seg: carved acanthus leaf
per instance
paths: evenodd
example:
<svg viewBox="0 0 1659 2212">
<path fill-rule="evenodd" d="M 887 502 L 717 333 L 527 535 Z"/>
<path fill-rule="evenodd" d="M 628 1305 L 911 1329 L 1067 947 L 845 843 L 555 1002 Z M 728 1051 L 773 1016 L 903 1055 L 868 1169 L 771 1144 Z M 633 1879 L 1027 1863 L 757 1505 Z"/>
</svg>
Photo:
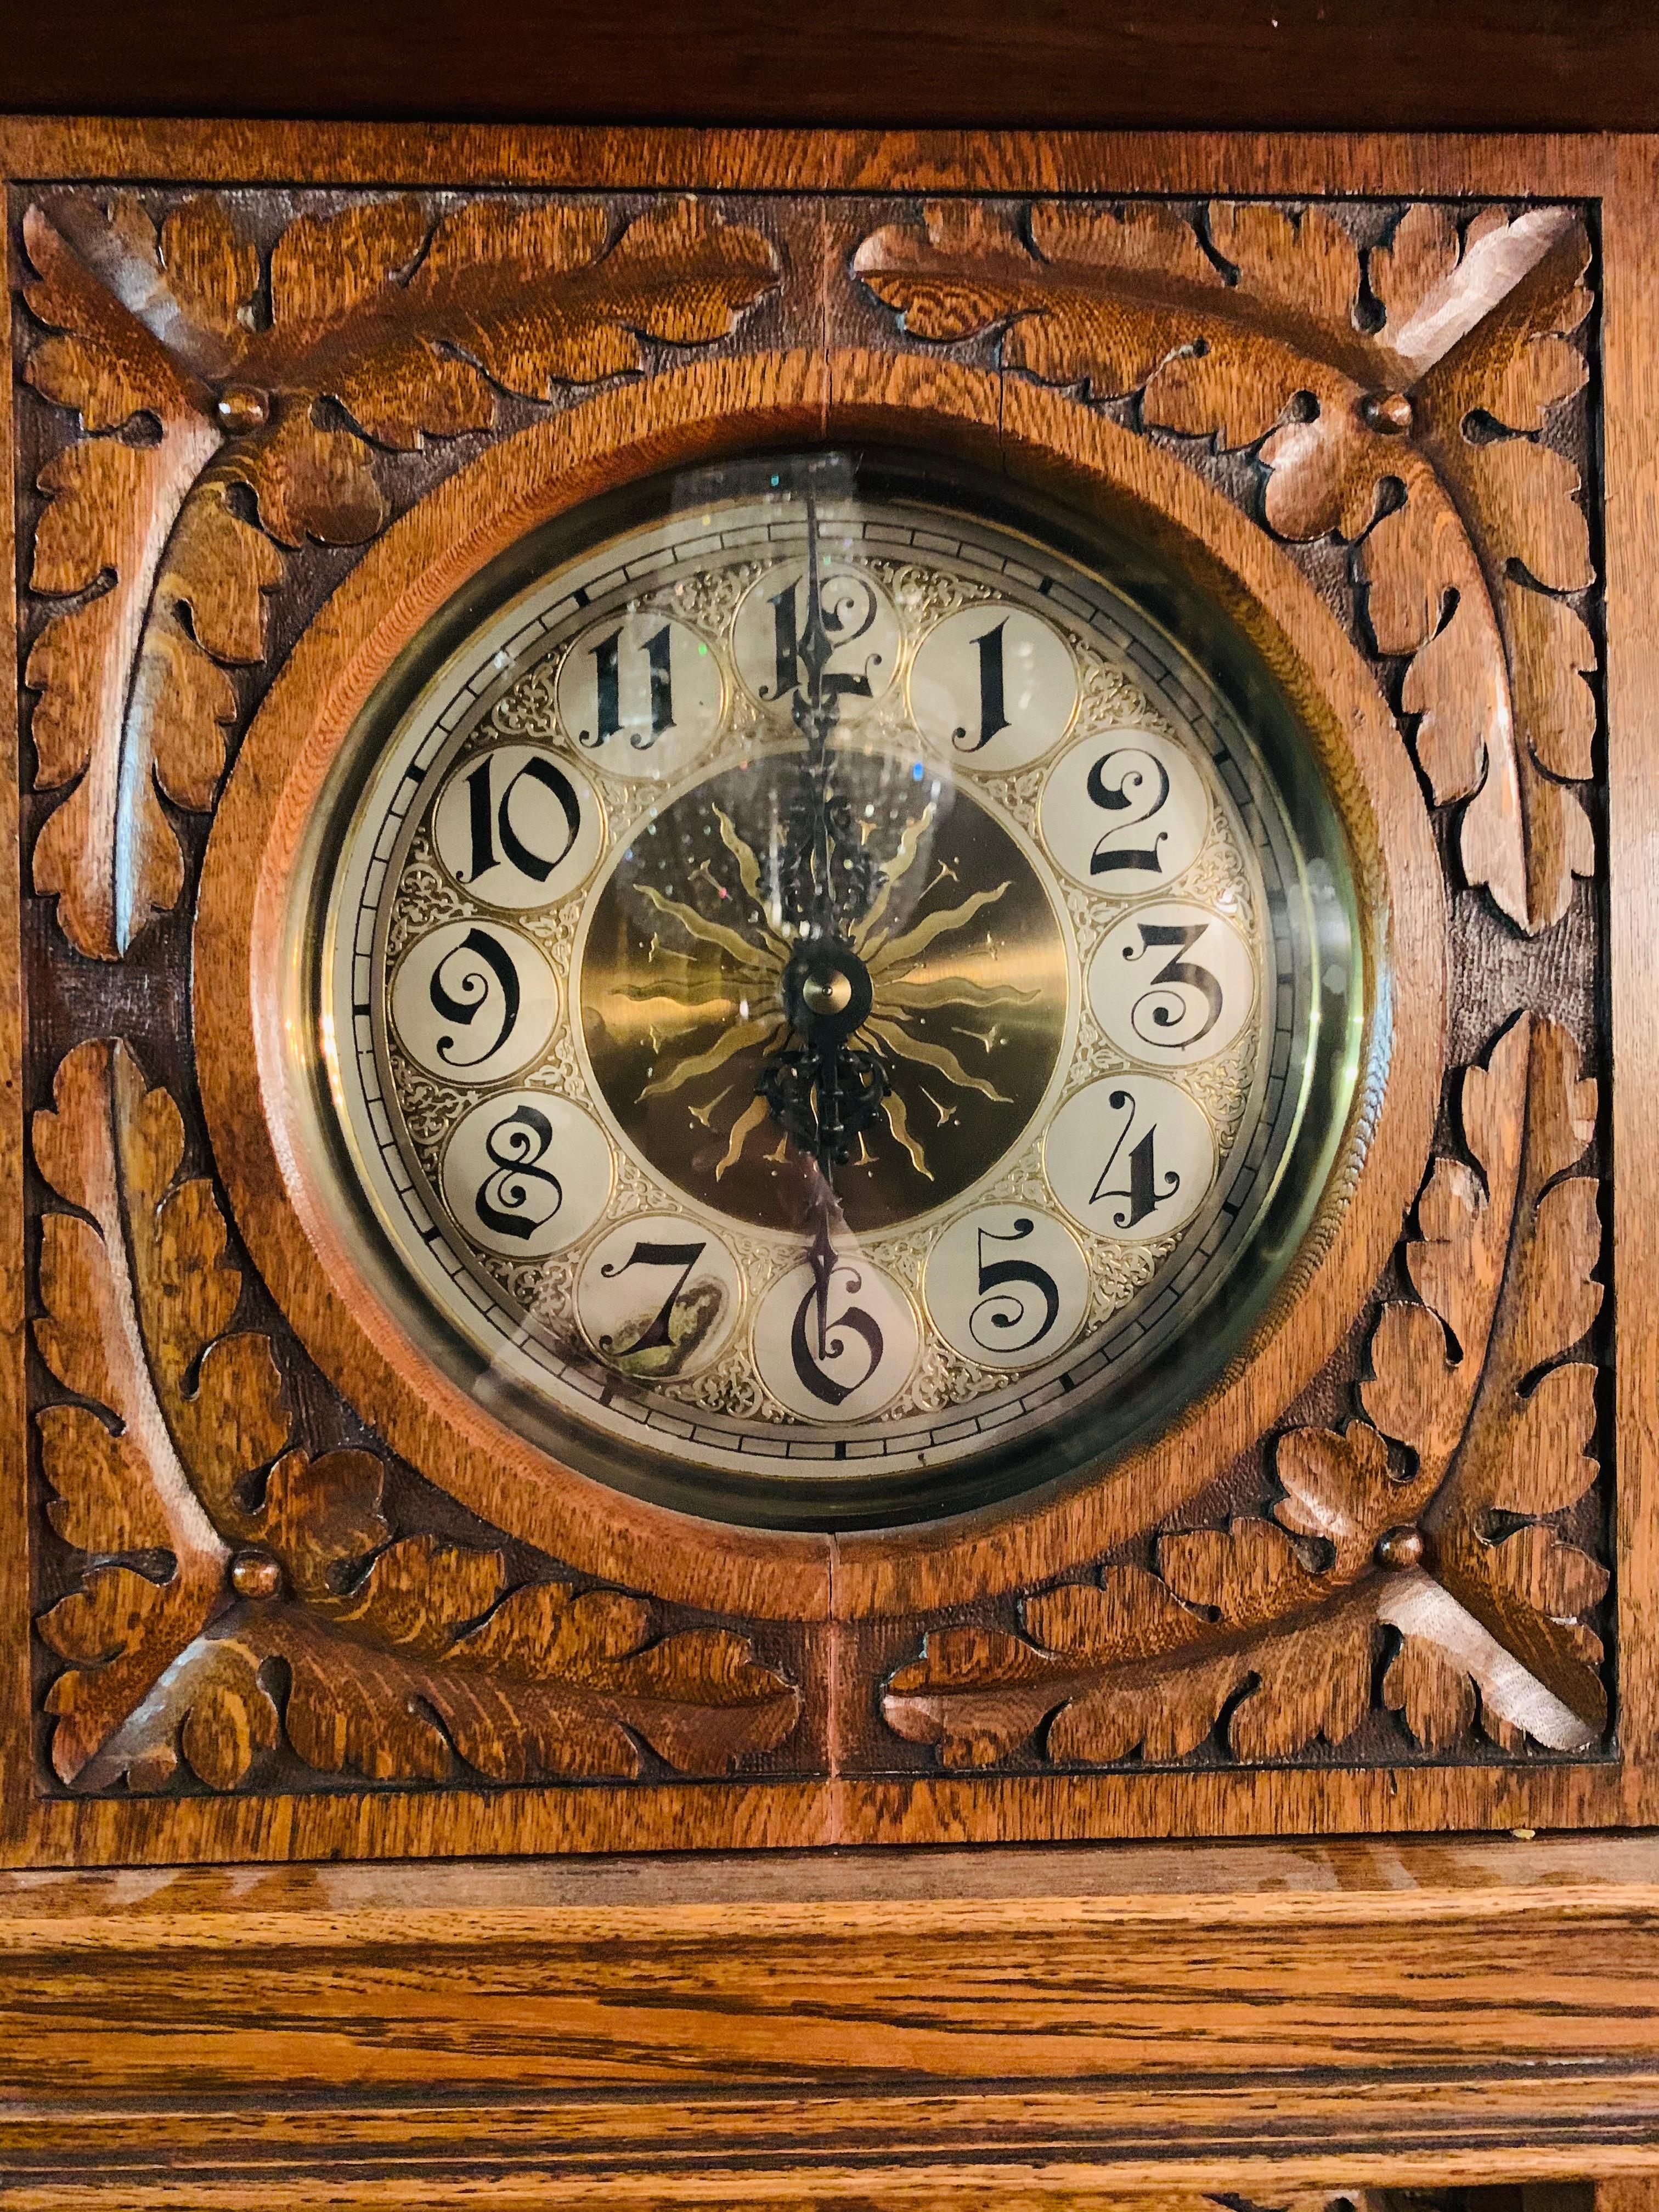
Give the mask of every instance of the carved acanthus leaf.
<svg viewBox="0 0 1659 2212">
<path fill-rule="evenodd" d="M 36 1115 L 33 1143 L 40 1173 L 69 1207 L 44 1218 L 37 1341 L 51 1372 L 82 1402 L 46 1408 L 39 1420 L 54 1528 L 87 1557 L 81 1586 L 44 1613 L 39 1632 L 69 1666 L 48 1692 L 57 1772 L 84 1787 L 162 1788 L 184 1760 L 211 1788 L 234 1789 L 281 1739 L 320 1771 L 408 1780 L 453 1775 L 460 1761 L 494 1780 L 638 1773 L 642 1742 L 678 1771 L 717 1774 L 784 1741 L 802 1706 L 796 1685 L 757 1659 L 746 1636 L 721 1626 L 660 1633 L 653 1605 L 632 1594 L 540 1581 L 511 1587 L 501 1551 L 394 1533 L 384 1509 L 384 1466 L 373 1453 L 292 1451 L 281 1377 L 264 1335 L 229 1332 L 242 1292 L 218 1204 L 206 1178 L 182 1178 L 184 1124 L 167 1090 L 149 1087 L 125 1043 L 99 1039 L 76 1048 L 59 1066 L 53 1109 Z M 287 1583 L 290 1601 L 240 1601 L 226 1577 L 238 1546 Z"/>
<path fill-rule="evenodd" d="M 1595 1481 L 1595 1368 L 1592 1360 L 1566 1358 L 1595 1323 L 1602 1292 L 1592 1276 L 1601 1248 L 1595 1178 L 1574 1172 L 1594 1133 L 1597 1086 L 1580 1077 L 1577 1049 L 1566 1030 L 1539 1018 L 1524 1018 L 1510 1034 L 1526 1057 L 1528 1077 L 1516 1130 L 1518 1160 L 1514 1239 L 1480 1385 L 1451 1475 L 1425 1518 L 1436 1546 L 1439 1578 L 1462 1605 L 1598 1734 L 1606 1724 L 1606 1690 L 1594 1663 L 1600 1649 L 1573 1617 L 1600 1595 L 1605 1581 L 1596 1564 L 1541 1524 L 1577 1504 Z M 1534 1527 L 1504 1539 L 1494 1516 L 1522 1517 Z"/>
<path fill-rule="evenodd" d="M 1437 804 L 1467 800 L 1460 843 L 1466 874 L 1526 930 L 1545 927 L 1565 912 L 1573 876 L 1593 872 L 1593 842 L 1579 799 L 1557 780 L 1589 774 L 1591 641 L 1576 611 L 1551 594 L 1591 580 L 1577 475 L 1536 436 L 1549 410 L 1582 385 L 1585 363 L 1567 339 L 1584 313 L 1585 233 L 1568 210 L 1532 210 L 1512 222 L 1492 210 L 1461 239 L 1445 210 L 1408 208 L 1389 244 L 1368 255 L 1386 321 L 1376 333 L 1361 331 L 1362 253 L 1327 210 L 1216 202 L 1205 211 L 1205 236 L 1170 208 L 1036 203 L 1027 234 L 980 210 L 930 206 L 920 229 L 902 224 L 872 234 L 859 248 L 854 269 L 915 336 L 943 343 L 998 332 L 1005 366 L 1102 399 L 1136 397 L 1143 422 L 1256 453 L 1267 474 L 1262 510 L 1270 529 L 1293 541 L 1337 532 L 1355 544 L 1376 651 L 1410 660 L 1402 699 Z"/>
<path fill-rule="evenodd" d="M 485 1624 L 441 1644 L 430 1620 L 402 1645 L 363 1643 L 313 1606 L 245 1605 L 190 1647 L 128 1724 L 118 1748 L 128 1769 L 168 1778 L 179 1745 L 192 1771 L 210 1787 L 227 1790 L 244 1783 L 254 1753 L 285 1736 L 295 1754 L 318 1771 L 380 1782 L 458 1781 L 469 1769 L 496 1784 L 525 1784 L 549 1778 L 635 1779 L 643 1769 L 642 1742 L 679 1773 L 719 1776 L 785 1741 L 798 1722 L 802 1700 L 794 1684 L 757 1659 L 747 1638 L 727 1629 L 696 1629 L 659 1638 L 648 1604 L 621 1592 L 521 1584 Z M 209 1747 L 205 1765 L 194 1747 L 192 1727 Z M 204 1706 L 223 1714 L 222 1722 L 203 1722 Z"/>
<path fill-rule="evenodd" d="M 212 193 L 185 202 L 158 227 L 131 193 L 104 204 L 74 193 L 28 210 L 23 236 L 35 277 L 25 296 L 51 334 L 31 354 L 24 374 L 46 398 L 78 412 L 87 437 L 48 464 L 31 587 L 50 596 L 88 595 L 46 623 L 28 660 L 40 787 L 71 787 L 36 844 L 35 888 L 57 896 L 61 925 L 79 951 L 118 959 L 151 917 L 175 905 L 184 883 L 181 849 L 160 796 L 188 811 L 212 805 L 238 701 L 226 668 L 259 661 L 265 652 L 264 595 L 283 578 L 283 546 L 362 544 L 386 520 L 370 443 L 399 451 L 495 422 L 498 388 L 543 400 L 557 386 L 638 369 L 647 341 L 699 344 L 720 337 L 777 276 L 775 252 L 757 232 L 721 222 L 698 200 L 659 203 L 612 236 L 602 206 L 477 200 L 434 218 L 408 195 L 295 220 L 271 249 L 268 276 L 228 203 Z"/>
<path fill-rule="evenodd" d="M 1243 1691 L 1227 1723 L 1227 1746 L 1235 1757 L 1250 1760 L 1289 1757 L 1320 1735 L 1337 1744 L 1353 1733 L 1369 1711 L 1374 1613 L 1364 1591 L 1352 1592 L 1329 1608 L 1245 1646 L 1236 1639 L 1218 1648 L 1131 1656 L 1125 1647 L 1092 1646 L 1085 1638 L 1096 1625 L 1066 1599 L 1065 1587 L 1026 1602 L 1026 1624 L 1038 1634 L 1079 1639 L 1052 1647 L 995 1630 L 949 1629 L 929 1635 L 921 1656 L 892 1675 L 883 1705 L 888 1725 L 904 1738 L 933 1745 L 946 1765 L 988 1765 L 1001 1762 L 1041 1734 L 1043 1755 L 1060 1763 L 1104 1764 L 1139 1754 L 1150 1763 L 1186 1759 L 1211 1738 L 1229 1702 Z"/>
<path fill-rule="evenodd" d="M 179 1427 L 225 1455 L 243 1425 L 228 1369 L 203 1370 L 193 1395 L 182 1392 L 192 1337 L 205 1312 L 222 1328 L 235 1303 L 235 1277 L 196 1269 L 197 1185 L 175 1183 L 184 1140 L 177 1109 L 165 1091 L 149 1089 L 125 1045 L 99 1039 L 75 1048 L 58 1070 L 54 1109 L 33 1118 L 35 1161 L 48 1184 L 76 1212 L 49 1212 L 43 1223 L 40 1282 L 45 1315 L 34 1326 L 40 1352 L 56 1378 L 85 1403 L 54 1408 L 40 1421 L 44 1470 L 59 1501 L 57 1524 L 100 1563 L 39 1623 L 43 1639 L 71 1664 L 49 1691 L 47 1709 L 58 1717 L 52 1757 L 61 1778 L 74 1780 L 163 1671 L 192 1642 L 225 1600 L 226 1548 L 192 1487 Z M 164 1568 L 116 1563 L 118 1554 L 165 1553 Z"/>
<path fill-rule="evenodd" d="M 1599 1248 L 1593 1179 L 1570 1176 L 1594 1127 L 1595 1086 L 1580 1082 L 1571 1040 L 1553 1023 L 1522 1015 L 1463 1076 L 1460 1096 L 1467 1158 L 1435 1161 L 1404 1257 L 1420 1303 L 1392 1302 L 1378 1317 L 1361 1394 L 1366 1415 L 1340 1430 L 1291 1430 L 1278 1441 L 1275 1466 L 1283 1491 L 1269 1520 L 1237 1515 L 1224 1527 L 1164 1532 L 1156 1544 L 1157 1572 L 1123 1565 L 1025 1598 L 1022 1634 L 982 1627 L 937 1630 L 889 1681 L 884 1708 L 890 1726 L 955 1765 L 994 1765 L 1033 1743 L 1051 1760 L 1188 1758 L 1224 1722 L 1225 1747 L 1236 1759 L 1287 1758 L 1317 1738 L 1340 1743 L 1370 1711 L 1380 1627 L 1401 1638 L 1383 1674 L 1382 1698 L 1425 1749 L 1443 1751 L 1476 1724 L 1507 1748 L 1532 1738 L 1554 1749 L 1583 1749 L 1605 1724 L 1598 1643 L 1580 1618 L 1605 1592 L 1606 1571 L 1546 1522 L 1576 1503 L 1592 1481 L 1593 1369 L 1553 1364 L 1591 1326 L 1600 1293 L 1590 1275 Z M 1412 1455 L 1404 1472 L 1392 1464 L 1389 1437 Z"/>
</svg>

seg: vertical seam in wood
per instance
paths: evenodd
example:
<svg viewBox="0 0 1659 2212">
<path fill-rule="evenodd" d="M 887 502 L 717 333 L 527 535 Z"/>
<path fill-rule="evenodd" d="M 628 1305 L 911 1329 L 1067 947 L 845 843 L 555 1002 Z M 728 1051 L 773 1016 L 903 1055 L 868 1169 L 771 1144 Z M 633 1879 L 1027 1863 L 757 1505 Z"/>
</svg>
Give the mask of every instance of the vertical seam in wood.
<svg viewBox="0 0 1659 2212">
<path fill-rule="evenodd" d="M 14 543 L 17 515 L 11 323 L 9 316 L 0 334 L 0 478 L 6 506 L 0 536 L 6 555 L 0 596 L 13 648 L 0 713 L 0 838 L 7 848 L 0 884 L 0 1402 L 7 1431 L 0 1443 L 0 1859 L 27 1850 L 33 1782 L 31 1641 L 28 1626 L 32 1549 L 28 1513 L 26 1248 L 23 1213 L 23 998 L 21 972 L 21 698 L 15 646 L 19 616 Z M 9 240 L 5 254 L 9 295 L 16 283 L 15 249 Z"/>
<path fill-rule="evenodd" d="M 1607 916 L 1607 965 L 1611 1136 L 1607 1229 L 1612 1312 L 1614 1636 L 1613 1680 L 1615 1739 L 1631 1780 L 1627 1817 L 1651 1818 L 1651 1780 L 1642 1773 L 1656 1749 L 1653 1496 L 1659 1441 L 1655 1427 L 1654 1380 L 1659 1367 L 1659 1311 L 1651 1285 L 1655 1186 L 1659 1172 L 1646 1098 L 1655 1060 L 1645 1006 L 1654 945 L 1650 822 L 1659 772 L 1659 722 L 1651 706 L 1654 653 L 1645 623 L 1644 573 L 1659 556 L 1659 483 L 1642 404 L 1653 319 L 1659 307 L 1659 260 L 1651 246 L 1650 210 L 1659 145 L 1650 136 L 1614 145 L 1613 173 L 1600 197 L 1601 456 Z"/>
<path fill-rule="evenodd" d="M 825 1728 L 829 1778 L 822 1818 L 827 1843 L 840 1844 L 845 1837 L 845 1809 L 842 1798 L 844 1711 L 843 1638 L 839 1577 L 840 1554 L 838 1536 L 832 1531 L 828 1534 L 827 1574 L 828 1656 Z M 829 197 L 822 192 L 817 196 L 819 247 L 820 315 L 819 334 L 823 368 L 820 386 L 820 439 L 828 439 L 832 398 L 831 312 L 835 235 Z"/>
</svg>

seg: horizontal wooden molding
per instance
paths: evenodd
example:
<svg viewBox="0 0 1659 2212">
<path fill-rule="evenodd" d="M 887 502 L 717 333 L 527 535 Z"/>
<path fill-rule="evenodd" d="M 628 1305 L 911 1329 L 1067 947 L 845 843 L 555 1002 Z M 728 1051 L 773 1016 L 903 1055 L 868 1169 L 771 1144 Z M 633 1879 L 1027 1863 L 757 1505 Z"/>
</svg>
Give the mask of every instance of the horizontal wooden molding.
<svg viewBox="0 0 1659 2212">
<path fill-rule="evenodd" d="M 1659 2172 L 1659 1838 L 1131 1848 L 566 1863 L 0 1876 L 0 2031 L 12 2100 L 0 2120 L 0 2187 L 15 2202 L 104 2203 L 265 2207 L 311 2202 L 325 2171 L 331 2203 L 1077 2203 L 1102 2190 L 1283 2191 Z"/>
</svg>

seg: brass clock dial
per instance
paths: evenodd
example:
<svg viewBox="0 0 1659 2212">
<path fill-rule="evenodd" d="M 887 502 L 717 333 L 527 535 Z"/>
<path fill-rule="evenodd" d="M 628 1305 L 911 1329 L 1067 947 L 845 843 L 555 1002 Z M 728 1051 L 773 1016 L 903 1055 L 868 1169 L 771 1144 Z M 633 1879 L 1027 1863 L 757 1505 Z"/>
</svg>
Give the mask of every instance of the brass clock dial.
<svg viewBox="0 0 1659 2212">
<path fill-rule="evenodd" d="M 1316 1202 L 1349 1102 L 1363 991 L 1344 844 L 1310 754 L 1245 648 L 1206 613 L 1197 658 L 1179 636 L 1186 601 L 1142 561 L 1073 525 L 1009 514 L 980 486 L 823 458 L 761 463 L 642 492 L 530 547 L 447 618 L 364 720 L 313 867 L 319 1060 L 340 1143 L 339 1201 L 363 1218 L 404 1314 L 505 1418 L 609 1480 L 740 1519 L 830 1525 L 943 1513 L 1072 1471 L 1145 1428 L 1214 1373 L 1260 1310 Z"/>
</svg>

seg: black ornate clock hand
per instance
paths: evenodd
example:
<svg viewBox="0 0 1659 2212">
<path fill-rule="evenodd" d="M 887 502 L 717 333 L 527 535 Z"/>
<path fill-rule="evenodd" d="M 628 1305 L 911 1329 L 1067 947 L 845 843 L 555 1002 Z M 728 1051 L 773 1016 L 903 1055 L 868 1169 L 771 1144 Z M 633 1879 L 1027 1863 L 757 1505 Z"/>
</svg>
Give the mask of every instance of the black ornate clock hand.
<svg viewBox="0 0 1659 2212">
<path fill-rule="evenodd" d="M 837 1212 L 834 1170 L 847 1159 L 854 1139 L 873 1122 L 887 1089 L 886 1073 L 873 1054 L 850 1042 L 872 1004 L 870 976 L 852 944 L 852 927 L 870 902 L 875 880 L 846 799 L 834 793 L 829 741 L 838 720 L 842 690 L 829 671 L 836 647 L 825 614 L 816 505 L 807 493 L 806 618 L 798 635 L 793 718 L 806 744 L 803 785 L 791 813 L 780 866 L 782 917 L 796 944 L 783 978 L 784 1004 L 793 1041 L 764 1065 L 757 1085 L 776 1122 L 814 1158 L 820 1177 L 815 1233 L 807 1255 L 813 1273 L 817 1361 L 829 1358 L 830 1291 L 837 1259 L 830 1230 Z"/>
<path fill-rule="evenodd" d="M 872 1003 L 870 976 L 852 943 L 852 928 L 872 896 L 875 868 L 861 848 L 849 802 L 835 791 L 829 744 L 849 679 L 833 677 L 829 665 L 837 646 L 824 605 L 816 506 L 807 495 L 806 617 L 799 632 L 793 720 L 806 744 L 801 787 L 791 811 L 780 863 L 781 918 L 795 945 L 783 978 L 784 1006 L 793 1041 L 763 1067 L 757 1086 L 775 1119 L 815 1160 L 829 1191 L 856 1137 L 873 1122 L 888 1085 L 876 1054 L 850 1042 Z"/>
</svg>

